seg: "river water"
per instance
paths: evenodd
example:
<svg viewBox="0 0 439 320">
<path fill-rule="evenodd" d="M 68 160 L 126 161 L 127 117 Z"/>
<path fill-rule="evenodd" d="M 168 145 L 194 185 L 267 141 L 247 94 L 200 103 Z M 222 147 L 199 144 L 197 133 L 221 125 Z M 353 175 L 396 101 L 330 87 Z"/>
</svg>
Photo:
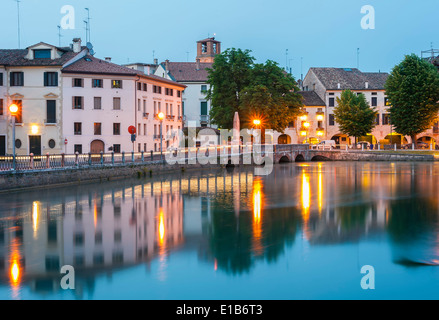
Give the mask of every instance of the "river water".
<svg viewBox="0 0 439 320">
<path fill-rule="evenodd" d="M 0 299 L 419 299 L 439 299 L 439 163 L 338 162 L 294 163 L 276 165 L 270 176 L 254 176 L 252 168 L 189 172 L 156 178 L 134 179 L 0 195 Z M 74 290 L 62 290 L 60 268 L 67 265 L 74 267 Z M 365 281 L 370 289 L 364 289 Z"/>
</svg>

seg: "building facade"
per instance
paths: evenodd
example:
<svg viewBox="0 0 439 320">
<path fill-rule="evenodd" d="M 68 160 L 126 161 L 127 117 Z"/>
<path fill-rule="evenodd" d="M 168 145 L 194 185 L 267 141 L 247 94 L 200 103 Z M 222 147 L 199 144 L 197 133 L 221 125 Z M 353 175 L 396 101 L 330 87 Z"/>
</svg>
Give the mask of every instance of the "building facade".
<svg viewBox="0 0 439 320">
<path fill-rule="evenodd" d="M 302 84 L 302 88 L 308 95 L 312 93 L 320 98 L 323 103 L 319 113 L 323 120 L 317 121 L 311 119 L 308 132 L 309 142 L 314 143 L 324 140 L 335 140 L 336 144 L 350 144 L 354 143 L 354 138 L 341 133 L 334 117 L 334 109 L 337 105 L 337 98 L 340 98 L 341 94 L 344 90 L 350 90 L 356 93 L 365 95 L 367 101 L 371 107 L 374 107 L 377 112 L 376 125 L 371 134 L 361 138 L 363 141 L 367 141 L 374 144 L 381 143 L 386 143 L 386 139 L 389 143 L 407 143 L 407 138 L 397 134 L 392 130 L 388 108 L 389 106 L 384 87 L 388 74 L 386 73 L 378 73 L 362 72 L 358 69 L 346 68 L 311 68 L 308 72 Z M 302 134 L 307 130 L 301 130 Z"/>
<path fill-rule="evenodd" d="M 0 50 L 0 104 L 1 108 L 0 123 L 0 155 L 12 154 L 14 142 L 16 149 L 16 154 L 20 155 L 29 154 L 39 155 L 49 153 L 59 153 L 63 152 L 62 119 L 63 106 L 61 70 L 87 54 L 88 49 L 81 46 L 81 39 L 74 39 L 72 46 L 65 48 L 56 47 L 42 42 L 31 46 L 26 49 Z M 15 122 L 15 130 L 16 140 L 12 141 L 13 131 L 11 117 L 8 108 L 13 103 L 19 107 Z"/>
<path fill-rule="evenodd" d="M 167 60 L 159 65 L 155 71 L 155 75 L 184 84 L 186 88 L 183 94 L 184 125 L 188 126 L 189 122 L 194 122 L 197 127 L 216 127 L 211 124 L 209 114 L 211 106 L 210 102 L 206 97 L 207 92 L 210 88 L 207 82 L 208 77 L 208 73 L 206 69 L 211 68 L 216 55 L 221 53 L 221 43 L 212 37 L 197 42 L 197 56 L 195 62 L 171 62 Z"/>
<path fill-rule="evenodd" d="M 91 55 L 88 48 L 81 46 L 81 40 L 75 38 L 70 48 L 60 48 L 44 43 L 40 43 L 23 50 L 0 50 L 0 155 L 13 154 L 12 127 L 12 120 L 8 107 L 14 103 L 20 108 L 15 120 L 15 146 L 17 155 L 35 155 L 68 153 L 80 153 L 160 151 L 161 140 L 164 152 L 178 137 L 176 133 L 167 135 L 167 131 L 183 129 L 182 92 L 186 86 L 174 81 L 112 63 L 109 58 L 102 60 Z M 128 130 L 133 125 L 136 129 L 134 144 Z M 160 120 L 157 115 L 164 112 L 164 119 Z M 161 124 L 163 139 L 159 136 Z"/>
</svg>

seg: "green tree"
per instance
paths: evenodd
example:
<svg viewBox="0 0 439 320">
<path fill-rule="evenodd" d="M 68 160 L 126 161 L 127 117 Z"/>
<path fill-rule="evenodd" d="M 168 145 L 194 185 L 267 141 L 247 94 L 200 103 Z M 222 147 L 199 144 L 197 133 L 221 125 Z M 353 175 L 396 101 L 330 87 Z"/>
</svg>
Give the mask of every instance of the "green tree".
<svg viewBox="0 0 439 320">
<path fill-rule="evenodd" d="M 212 67 L 209 71 L 208 81 L 210 88 L 206 99 L 211 99 L 212 105 L 210 113 L 211 121 L 221 128 L 228 129 L 233 128 L 233 120 L 235 112 L 239 112 L 242 127 L 250 127 L 253 119 L 258 118 L 262 121 L 262 126 L 267 129 L 271 129 L 282 132 L 299 112 L 302 106 L 301 96 L 297 93 L 299 89 L 293 77 L 285 72 L 274 62 L 269 60 L 263 64 L 255 64 L 249 50 L 235 49 L 231 48 L 216 57 Z"/>
<path fill-rule="evenodd" d="M 389 109 L 391 124 L 395 127 L 395 131 L 403 135 L 411 136 L 412 141 L 416 145 L 416 135 L 432 127 L 433 122 L 437 117 L 439 109 L 439 74 L 436 68 L 431 64 L 413 54 L 406 56 L 401 63 L 394 67 L 385 84 L 386 93 L 391 106 Z"/>
<path fill-rule="evenodd" d="M 337 102 L 338 106 L 334 109 L 334 113 L 335 119 L 339 125 L 340 131 L 347 135 L 355 137 L 355 145 L 358 137 L 365 136 L 371 132 L 375 125 L 375 120 L 377 112 L 374 108 L 370 107 L 363 94 L 357 95 L 353 92 L 349 90 L 342 91 L 341 98 L 337 98 Z"/>
</svg>

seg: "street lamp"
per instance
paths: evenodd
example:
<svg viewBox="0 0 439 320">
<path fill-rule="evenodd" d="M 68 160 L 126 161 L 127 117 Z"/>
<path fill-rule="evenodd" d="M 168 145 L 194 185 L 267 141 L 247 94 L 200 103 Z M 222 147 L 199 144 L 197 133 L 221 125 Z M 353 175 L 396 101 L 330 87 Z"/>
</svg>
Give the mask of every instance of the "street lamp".
<svg viewBox="0 0 439 320">
<path fill-rule="evenodd" d="M 253 125 L 257 128 L 259 128 L 261 124 L 261 120 L 259 119 L 254 119 L 253 121 Z M 262 130 L 261 133 L 261 139 L 260 143 L 262 144 Z"/>
<path fill-rule="evenodd" d="M 161 112 L 158 115 L 158 117 L 160 121 L 160 144 L 161 158 L 161 162 L 163 159 L 163 152 L 162 148 L 163 144 L 162 127 L 163 124 L 164 114 L 165 113 Z"/>
<path fill-rule="evenodd" d="M 16 164 L 15 147 L 15 118 L 17 114 L 19 109 L 17 105 L 15 104 L 11 104 L 9 108 L 12 118 L 13 135 L 12 139 L 13 151 L 13 169 L 15 172 L 16 168 Z"/>
</svg>

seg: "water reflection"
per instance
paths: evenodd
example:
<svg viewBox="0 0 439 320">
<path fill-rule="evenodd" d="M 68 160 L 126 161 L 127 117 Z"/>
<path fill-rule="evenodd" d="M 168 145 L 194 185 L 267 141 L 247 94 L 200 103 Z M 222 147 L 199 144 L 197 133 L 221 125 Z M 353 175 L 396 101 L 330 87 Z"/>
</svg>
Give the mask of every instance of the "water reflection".
<svg viewBox="0 0 439 320">
<path fill-rule="evenodd" d="M 211 270 L 230 275 L 252 274 L 257 265 L 274 265 L 297 245 L 306 245 L 309 252 L 322 245 L 337 251 L 337 244 L 377 241 L 390 246 L 392 255 L 383 258 L 398 266 L 437 265 L 439 261 L 439 201 L 436 195 L 439 190 L 439 165 L 432 163 L 312 163 L 299 165 L 289 164 L 276 166 L 272 175 L 265 177 L 254 177 L 251 170 L 200 172 L 179 176 L 166 176 L 161 179 L 120 181 L 102 184 L 14 194 L 0 197 L 0 260 L 1 286 L 11 289 L 8 298 L 20 299 L 24 288 L 40 297 L 47 294 L 64 295 L 59 286 L 61 265 L 73 265 L 77 276 L 75 298 L 95 298 L 96 279 L 104 275 L 109 276 L 133 266 L 142 265 L 161 282 L 170 281 L 173 261 L 170 256 L 178 252 L 196 252 L 200 263 L 210 265 Z M 157 270 L 152 272 L 150 265 L 156 262 Z"/>
</svg>

